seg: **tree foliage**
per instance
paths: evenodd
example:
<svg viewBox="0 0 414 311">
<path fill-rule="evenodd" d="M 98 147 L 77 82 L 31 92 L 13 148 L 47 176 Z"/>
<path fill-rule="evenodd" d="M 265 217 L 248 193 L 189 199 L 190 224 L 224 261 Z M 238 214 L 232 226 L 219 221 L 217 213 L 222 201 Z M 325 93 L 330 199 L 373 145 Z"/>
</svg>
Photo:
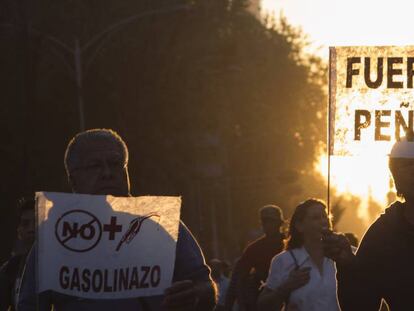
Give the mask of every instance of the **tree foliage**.
<svg viewBox="0 0 414 311">
<path fill-rule="evenodd" d="M 14 199 L 22 194 L 40 190 L 69 191 L 65 181 L 62 159 L 66 143 L 79 129 L 79 114 L 74 51 L 76 39 L 84 48 L 96 34 L 104 33 L 97 42 L 82 50 L 82 91 L 86 128 L 101 127 L 115 128 L 126 140 L 131 154 L 130 167 L 134 194 L 181 194 L 184 199 L 183 215 L 209 254 L 231 255 L 235 251 L 246 228 L 254 227 L 257 208 L 266 203 L 276 203 L 288 210 L 296 201 L 319 193 L 313 177 L 313 165 L 326 133 L 325 69 L 320 59 L 302 54 L 305 43 L 302 35 L 283 19 L 271 27 L 248 12 L 248 1 L 236 0 L 161 0 L 141 1 L 74 0 L 63 3 L 49 0 L 25 1 L 7 1 L 0 5 L 5 9 L 0 32 L 4 48 L 0 51 L 2 92 L 0 164 L 5 177 L 0 185 L 3 209 L 10 216 Z M 212 242 L 222 241 L 222 249 Z M 66 48 L 60 47 L 56 40 L 65 44 Z"/>
</svg>

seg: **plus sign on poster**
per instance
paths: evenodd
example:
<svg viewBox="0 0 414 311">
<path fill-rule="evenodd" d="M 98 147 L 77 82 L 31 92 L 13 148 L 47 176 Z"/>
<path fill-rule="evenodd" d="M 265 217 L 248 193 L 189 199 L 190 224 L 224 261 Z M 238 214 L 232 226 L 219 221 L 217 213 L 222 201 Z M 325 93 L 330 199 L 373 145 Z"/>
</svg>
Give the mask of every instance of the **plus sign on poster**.
<svg viewBox="0 0 414 311">
<path fill-rule="evenodd" d="M 178 235 L 181 201 L 181 197 L 121 197 L 43 192 L 36 193 L 37 205 L 38 269 L 39 283 L 38 292 L 49 290 L 85 298 L 125 298 L 156 295 L 162 294 L 165 289 L 171 285 L 174 267 L 176 242 Z"/>
</svg>

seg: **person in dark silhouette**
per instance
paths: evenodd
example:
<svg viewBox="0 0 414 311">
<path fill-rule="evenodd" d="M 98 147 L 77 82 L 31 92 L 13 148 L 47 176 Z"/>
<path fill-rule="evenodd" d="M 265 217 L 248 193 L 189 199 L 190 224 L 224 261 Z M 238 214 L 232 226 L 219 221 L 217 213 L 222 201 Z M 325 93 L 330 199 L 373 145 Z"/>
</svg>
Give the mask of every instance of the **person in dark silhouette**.
<svg viewBox="0 0 414 311">
<path fill-rule="evenodd" d="M 10 259 L 0 267 L 0 311 L 11 310 L 11 311 L 16 310 L 16 304 L 20 287 L 21 279 L 27 255 L 34 242 L 35 234 L 35 199 L 21 198 L 18 203 L 19 220 L 17 230 L 17 239 L 15 244 L 15 248 Z"/>
<path fill-rule="evenodd" d="M 308 199 L 297 206 L 292 216 L 289 228 L 289 234 L 285 250 L 273 258 L 267 280 L 258 302 L 258 309 L 262 311 L 271 310 L 280 310 L 281 306 L 285 304 L 285 310 L 292 310 L 303 311 L 312 310 L 339 311 L 336 292 L 335 265 L 333 261 L 325 257 L 323 252 L 322 235 L 330 226 L 325 203 L 318 199 Z"/>
<path fill-rule="evenodd" d="M 337 265 L 338 297 L 342 311 L 355 311 L 362 310 L 367 311 L 378 310 L 382 299 L 385 299 L 391 310 L 409 310 L 413 304 L 414 282 L 414 196 L 414 143 L 403 139 L 394 144 L 389 157 L 389 168 L 392 174 L 398 195 L 404 201 L 395 201 L 385 211 L 369 228 L 363 237 L 355 256 L 352 252 L 349 241 L 343 234 L 328 233 L 324 239 L 326 255 L 335 260 Z"/>
<path fill-rule="evenodd" d="M 50 310 L 53 303 L 55 311 L 77 310 L 94 310 L 99 311 L 116 310 L 212 310 L 215 305 L 215 289 L 210 276 L 210 270 L 206 264 L 200 248 L 195 239 L 185 225 L 181 222 L 179 228 L 179 233 L 177 242 L 175 266 L 172 286 L 166 290 L 164 296 L 142 297 L 138 299 L 125 299 L 103 300 L 83 299 L 75 297 L 60 297 L 54 299 L 50 297 L 39 295 L 38 307 L 36 303 L 37 298 L 35 293 L 34 266 L 35 255 L 31 256 L 23 282 L 19 303 L 19 311 L 38 310 Z M 65 155 L 65 166 L 69 182 L 74 193 L 121 196 L 130 196 L 130 187 L 128 171 L 128 150 L 126 144 L 116 132 L 106 129 L 94 129 L 77 134 L 68 144 Z"/>
<path fill-rule="evenodd" d="M 281 231 L 281 227 L 284 222 L 282 210 L 278 206 L 272 205 L 266 205 L 259 210 L 259 215 L 264 234 L 263 236 L 248 245 L 237 263 L 232 276 L 235 280 L 236 292 L 236 298 L 241 311 L 247 311 L 256 310 L 256 304 L 261 284 L 266 280 L 270 265 L 271 259 L 283 249 L 283 244 L 284 236 Z M 231 310 L 234 301 L 225 303 L 227 310 Z"/>
<path fill-rule="evenodd" d="M 223 261 L 215 258 L 209 261 L 209 265 L 211 269 L 211 273 L 213 280 L 215 283 L 217 287 L 218 295 L 217 305 L 215 311 L 222 311 L 224 310 L 225 300 L 229 283 L 229 279 L 225 276 L 223 272 L 224 268 Z"/>
</svg>

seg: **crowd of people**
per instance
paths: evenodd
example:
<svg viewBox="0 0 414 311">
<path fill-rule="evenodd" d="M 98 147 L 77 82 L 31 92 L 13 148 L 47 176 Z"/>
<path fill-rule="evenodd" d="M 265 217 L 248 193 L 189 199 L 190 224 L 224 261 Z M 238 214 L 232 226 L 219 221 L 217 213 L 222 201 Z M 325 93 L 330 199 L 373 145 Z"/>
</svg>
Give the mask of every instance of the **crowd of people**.
<svg viewBox="0 0 414 311">
<path fill-rule="evenodd" d="M 352 234 L 345 235 L 333 231 L 326 204 L 321 199 L 309 198 L 297 205 L 289 222 L 285 220 L 282 209 L 275 205 L 267 205 L 259 209 L 259 215 L 264 235 L 248 245 L 232 267 L 225 261 L 213 259 L 206 263 L 200 247 L 188 228 L 180 221 L 172 285 L 161 296 L 141 297 L 126 299 L 87 299 L 65 295 L 52 291 L 36 293 L 36 278 L 35 202 L 32 198 L 19 201 L 19 222 L 17 230 L 18 241 L 10 258 L 0 268 L 0 311 L 9 310 L 27 311 L 32 310 L 81 310 L 215 310 L 219 311 L 292 310 L 327 310 L 363 311 L 379 310 L 384 299 L 391 310 L 409 310 L 413 288 L 414 271 L 410 268 L 414 258 L 414 208 L 410 206 L 414 201 L 414 143 L 403 140 L 395 144 L 390 154 L 389 166 L 399 195 L 403 200 L 394 203 L 371 225 L 357 250 L 358 242 Z M 121 196 L 130 196 L 130 185 L 128 171 L 128 148 L 120 136 L 114 131 L 105 129 L 95 129 L 79 133 L 69 143 L 63 158 L 69 183 L 74 193 Z M 288 231 L 281 230 L 288 223 Z"/>
</svg>

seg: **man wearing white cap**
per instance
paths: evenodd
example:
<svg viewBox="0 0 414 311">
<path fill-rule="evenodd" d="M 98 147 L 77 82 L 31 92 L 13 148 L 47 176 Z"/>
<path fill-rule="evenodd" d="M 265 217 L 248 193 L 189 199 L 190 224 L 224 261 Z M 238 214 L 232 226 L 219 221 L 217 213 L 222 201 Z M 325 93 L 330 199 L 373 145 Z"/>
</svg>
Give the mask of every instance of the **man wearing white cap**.
<svg viewBox="0 0 414 311">
<path fill-rule="evenodd" d="M 404 199 L 404 203 L 397 201 L 390 205 L 385 211 L 370 227 L 363 238 L 356 254 L 352 254 L 350 245 L 346 238 L 342 235 L 331 233 L 324 238 L 326 255 L 337 262 L 338 297 L 342 311 L 378 310 L 381 304 L 381 299 L 385 299 L 391 310 L 411 310 L 413 305 L 414 283 L 414 143 L 403 140 L 394 144 L 389 157 L 389 167 L 394 180 L 398 196 Z"/>
</svg>

